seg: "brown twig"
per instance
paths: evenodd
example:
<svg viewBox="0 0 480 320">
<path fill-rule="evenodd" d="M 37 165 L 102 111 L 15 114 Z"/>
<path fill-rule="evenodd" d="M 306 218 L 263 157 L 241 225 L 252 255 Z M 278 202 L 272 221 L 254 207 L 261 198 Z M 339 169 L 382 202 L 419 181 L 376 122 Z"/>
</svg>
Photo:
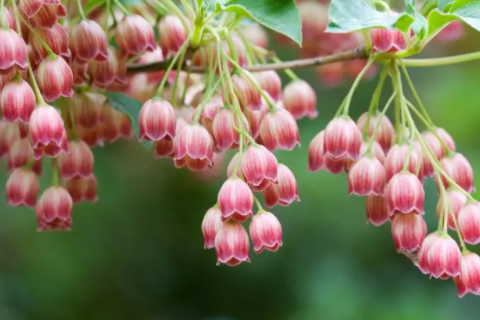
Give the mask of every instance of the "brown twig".
<svg viewBox="0 0 480 320">
<path fill-rule="evenodd" d="M 279 70 L 319 66 L 338 62 L 359 59 L 364 59 L 368 58 L 369 54 L 366 49 L 362 47 L 357 49 L 340 53 L 312 58 L 289 61 L 278 63 L 273 63 L 249 66 L 244 69 L 253 72 L 272 70 Z M 171 62 L 171 60 L 164 61 L 146 64 L 135 64 L 128 66 L 128 73 L 151 72 L 167 69 Z M 206 68 L 193 66 L 191 68 L 191 72 L 196 73 L 202 73 L 206 72 Z M 187 69 L 186 65 L 182 68 Z"/>
</svg>

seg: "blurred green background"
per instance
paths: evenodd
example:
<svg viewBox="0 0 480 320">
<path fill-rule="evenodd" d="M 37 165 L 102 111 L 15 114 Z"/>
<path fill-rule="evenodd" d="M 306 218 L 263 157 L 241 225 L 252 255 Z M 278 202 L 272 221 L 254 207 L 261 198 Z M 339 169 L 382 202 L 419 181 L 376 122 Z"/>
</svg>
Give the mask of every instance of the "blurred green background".
<svg viewBox="0 0 480 320">
<path fill-rule="evenodd" d="M 346 175 L 333 176 L 323 171 L 313 175 L 306 169 L 308 144 L 317 132 L 325 127 L 348 90 L 348 85 L 334 89 L 321 88 L 314 70 L 297 71 L 317 89 L 320 115 L 315 121 L 300 120 L 302 147 L 290 152 L 277 152 L 279 161 L 289 166 L 298 179 L 301 201 L 286 208 L 273 208 L 284 228 L 284 246 L 276 253 L 251 254 L 252 263 L 233 268 L 215 265 L 215 252 L 204 250 L 200 226 L 204 213 L 216 200 L 217 193 L 224 180 L 226 161 L 215 179 L 206 179 L 185 170 L 176 170 L 168 160 L 156 161 L 138 142 L 123 142 L 95 149 L 96 173 L 99 183 L 99 201 L 96 205 L 82 204 L 75 207 L 73 231 L 69 233 L 37 233 L 35 215 L 32 210 L 6 207 L 4 196 L 0 200 L 0 320 L 45 319 L 117 320 L 130 319 L 250 319 L 254 320 L 375 319 L 411 320 L 422 319 L 479 319 L 480 299 L 474 296 L 458 299 L 453 281 L 430 280 L 422 274 L 403 256 L 396 253 L 388 225 L 378 228 L 366 224 L 364 199 L 347 195 Z M 468 157 L 477 173 L 480 169 L 479 132 L 480 106 L 480 62 L 436 68 L 411 69 L 413 79 L 436 124 L 448 130 L 455 139 L 458 150 Z M 440 56 L 479 50 L 480 38 L 473 34 L 452 45 L 435 45 L 423 56 Z M 367 108 L 376 79 L 361 83 L 355 97 L 350 113 L 355 120 Z M 435 208 L 437 197 L 433 181 L 427 181 L 426 218 L 431 232 L 436 226 Z M 286 60 L 294 58 L 293 52 L 283 48 L 279 55 Z M 41 181 L 45 188 L 50 178 L 45 174 Z M 0 185 L 4 185 L 7 175 L 1 174 Z M 2 173 L 6 165 L 1 162 Z"/>
</svg>

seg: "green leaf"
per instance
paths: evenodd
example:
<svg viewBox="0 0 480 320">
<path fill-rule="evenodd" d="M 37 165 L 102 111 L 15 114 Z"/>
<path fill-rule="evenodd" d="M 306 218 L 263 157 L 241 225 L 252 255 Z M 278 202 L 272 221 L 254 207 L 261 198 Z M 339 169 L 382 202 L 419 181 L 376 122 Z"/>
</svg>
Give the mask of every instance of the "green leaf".
<svg viewBox="0 0 480 320">
<path fill-rule="evenodd" d="M 384 28 L 391 29 L 396 28 L 406 33 L 413 22 L 414 18 L 411 14 L 412 6 L 408 4 L 406 11 L 397 15 L 392 15 L 391 13 L 378 11 L 372 5 L 371 0 L 333 0 L 331 3 L 329 12 L 330 20 L 327 30 L 328 32 L 337 33 L 345 33 L 357 31 L 370 28 Z"/>
<path fill-rule="evenodd" d="M 405 0 L 405 4 L 408 5 L 410 5 L 415 6 L 417 1 L 415 0 Z"/>
<path fill-rule="evenodd" d="M 428 36 L 433 37 L 437 34 L 449 23 L 455 20 L 460 20 L 466 23 L 478 31 L 480 31 L 480 0 L 456 0 L 448 4 L 448 12 L 441 11 L 437 9 L 431 11 L 428 17 L 428 22 L 429 26 L 428 31 Z"/>
<path fill-rule="evenodd" d="M 425 39 L 428 34 L 428 22 L 426 18 L 417 12 L 415 12 L 415 20 L 412 24 L 411 27 L 414 32 L 417 36 L 419 40 L 421 40 Z"/>
<path fill-rule="evenodd" d="M 224 11 L 233 12 L 240 15 L 245 16 L 279 33 L 286 35 L 301 46 L 302 40 L 301 19 L 295 4 L 294 0 L 233 0 L 223 4 L 217 2 L 217 7 Z"/>
<path fill-rule="evenodd" d="M 139 115 L 142 104 L 141 102 L 126 95 L 122 93 L 118 92 L 109 91 L 104 93 L 107 99 L 109 104 L 115 109 L 124 113 L 128 115 L 132 123 L 132 128 L 137 138 L 139 137 Z M 146 148 L 152 148 L 152 142 L 142 142 Z"/>
</svg>

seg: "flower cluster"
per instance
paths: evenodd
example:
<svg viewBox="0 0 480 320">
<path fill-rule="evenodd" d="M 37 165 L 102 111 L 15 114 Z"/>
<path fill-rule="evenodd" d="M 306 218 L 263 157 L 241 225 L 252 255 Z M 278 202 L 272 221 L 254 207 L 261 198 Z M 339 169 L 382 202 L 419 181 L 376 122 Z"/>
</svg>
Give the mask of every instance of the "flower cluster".
<svg viewBox="0 0 480 320">
<path fill-rule="evenodd" d="M 71 230 L 73 205 L 81 201 L 97 202 L 97 182 L 94 172 L 93 148 L 138 134 L 138 139 L 152 144 L 156 158 L 169 158 L 177 168 L 213 172 L 214 165 L 220 163 L 228 150 L 238 150 L 228 166 L 227 178 L 218 195 L 217 204 L 207 212 L 202 227 L 205 238 L 205 248 L 216 248 L 218 264 L 236 265 L 248 259 L 250 237 L 256 253 L 266 250 L 275 251 L 282 245 L 282 226 L 276 217 L 263 209 L 259 198 L 264 198 L 265 207 L 286 206 L 299 199 L 296 178 L 288 167 L 278 162 L 273 152 L 278 149 L 291 150 L 300 142 L 296 119 L 317 117 L 316 95 L 310 85 L 290 73 L 291 81 L 283 89 L 280 77 L 275 71 L 251 73 L 243 68 L 266 56 L 267 41 L 248 27 L 219 36 L 213 28 L 207 35 L 218 40 L 201 46 L 194 43 L 194 22 L 167 1 L 168 10 L 158 4 L 127 9 L 117 0 L 107 1 L 112 10 L 84 12 L 81 1 L 67 13 L 66 7 L 59 1 L 21 0 L 2 7 L 0 54 L 1 88 L 0 157 L 7 157 L 9 177 L 6 188 L 7 203 L 12 206 L 26 206 L 36 209 L 39 230 Z M 112 107 L 108 91 L 122 92 L 135 97 L 143 103 L 137 115 L 125 114 Z M 126 65 L 168 61 L 170 67 L 165 71 L 128 75 Z M 45 158 L 50 158 L 53 170 L 52 184 L 43 189 L 39 182 Z M 195 75 L 183 69 L 183 65 L 210 66 L 204 75 Z M 249 236 L 241 224 L 250 219 Z M 156 8 L 162 11 L 158 24 L 153 25 L 157 12 Z M 257 41 L 247 39 L 256 33 Z M 62 23 L 62 18 L 68 19 L 68 23 Z"/>
<path fill-rule="evenodd" d="M 394 61 L 385 65 L 368 111 L 360 116 L 356 123 L 347 115 L 355 84 L 334 118 L 312 141 L 309 148 L 309 167 L 311 171 L 323 170 L 336 174 L 347 172 L 348 193 L 366 197 L 367 220 L 376 227 L 391 222 L 392 235 L 397 251 L 406 255 L 423 273 L 443 280 L 452 278 L 457 285 L 460 298 L 467 293 L 480 295 L 480 257 L 467 249 L 465 244 L 480 244 L 480 203 L 470 195 L 474 190 L 473 168 L 463 154 L 457 152 L 453 138 L 443 129 L 434 126 L 425 109 L 412 83 L 405 67 Z M 396 30 L 381 30 L 371 31 L 372 52 L 397 52 L 407 48 L 402 33 Z M 425 193 L 423 183 L 427 178 L 435 178 L 439 197 L 437 208 L 439 223 L 437 230 L 427 235 L 427 227 L 424 217 Z M 392 78 L 394 92 L 381 113 L 378 107 L 383 84 L 388 75 Z M 401 70 L 414 95 L 417 106 L 407 100 L 403 92 Z M 394 100 L 396 126 L 393 126 L 385 113 Z M 413 119 L 414 114 L 428 128 L 423 133 L 419 131 Z M 449 229 L 458 233 L 460 246 L 448 233 Z M 358 78 L 362 78 L 368 67 L 368 63 Z"/>
<path fill-rule="evenodd" d="M 249 260 L 250 240 L 255 252 L 276 251 L 282 246 L 282 225 L 274 214 L 266 210 L 300 201 L 295 174 L 275 157 L 275 150 L 293 150 L 300 142 L 297 119 L 317 117 L 317 98 L 314 89 L 287 67 L 283 67 L 289 80 L 284 86 L 278 73 L 267 62 L 281 63 L 273 52 L 268 51 L 268 36 L 259 25 L 239 24 L 241 17 L 218 6 L 213 10 L 201 1 L 181 1 L 182 10 L 173 0 L 149 0 L 126 7 L 118 0 L 105 0 L 91 7 L 81 0 L 67 7 L 59 0 L 1 0 L 0 5 L 0 158 L 7 158 L 9 178 L 6 187 L 7 203 L 12 206 L 25 206 L 36 210 L 38 230 L 71 230 L 73 205 L 82 201 L 97 202 L 97 182 L 94 172 L 93 148 L 134 136 L 152 147 L 155 158 L 168 158 L 176 168 L 186 168 L 205 177 L 216 173 L 228 151 L 235 150 L 215 204 L 206 212 L 201 226 L 205 249 L 215 248 L 218 264 L 234 266 Z M 434 126 L 413 85 L 398 53 L 407 53 L 418 38 L 415 32 L 375 28 L 364 37 L 354 34 L 333 35 L 325 32 L 328 21 L 326 1 L 298 1 L 303 23 L 304 46 L 301 54 L 308 57 L 337 53 L 363 46 L 369 58 L 325 65 L 318 69 L 322 82 L 330 86 L 339 84 L 343 76 L 357 78 L 335 117 L 312 141 L 309 148 L 309 167 L 311 171 L 325 170 L 335 174 L 347 171 L 348 193 L 366 197 L 367 219 L 376 227 L 391 222 L 393 239 L 398 251 L 405 254 L 424 273 L 439 279 L 454 278 L 460 297 L 467 293 L 480 294 L 480 257 L 466 249 L 466 244 L 480 243 L 480 204 L 470 196 L 474 188 L 472 167 L 467 159 L 456 151 L 454 140 L 445 130 Z M 375 62 L 382 62 L 383 69 L 369 108 L 355 123 L 348 115 L 353 95 L 361 79 L 374 74 Z M 434 177 L 438 190 L 438 229 L 427 236 L 427 227 L 423 218 L 425 197 L 423 180 Z M 462 25 L 454 22 L 437 36 L 440 41 L 453 41 L 462 35 Z M 39 180 L 46 158 L 52 165 L 52 183 L 42 190 Z M 388 76 L 392 80 L 394 92 L 383 109 L 379 108 L 383 85 Z M 403 92 L 402 71 L 416 103 L 409 102 Z M 395 127 L 386 116 L 387 108 L 394 104 Z M 421 134 L 413 119 L 415 115 L 427 129 Z M 449 236 L 449 229 L 458 233 L 459 244 Z M 383 1 L 374 1 L 378 4 L 388 7 Z"/>
</svg>

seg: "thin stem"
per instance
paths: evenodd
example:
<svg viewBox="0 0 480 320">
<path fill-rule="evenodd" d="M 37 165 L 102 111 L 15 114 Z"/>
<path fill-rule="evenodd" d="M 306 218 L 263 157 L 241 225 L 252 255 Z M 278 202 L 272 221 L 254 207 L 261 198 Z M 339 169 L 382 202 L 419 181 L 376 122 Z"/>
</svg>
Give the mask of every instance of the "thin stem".
<svg viewBox="0 0 480 320">
<path fill-rule="evenodd" d="M 449 65 L 467 62 L 475 61 L 480 59 L 480 52 L 476 52 L 448 57 L 437 58 L 423 59 L 403 59 L 402 64 L 408 67 L 429 67 Z"/>
<path fill-rule="evenodd" d="M 232 59 L 236 62 L 238 62 L 238 57 L 235 46 L 234 45 L 233 40 L 230 33 L 227 33 L 227 37 L 226 37 L 229 48 L 230 54 Z"/>
<path fill-rule="evenodd" d="M 386 104 L 383 110 L 380 115 L 375 127 L 372 133 L 372 135 L 370 139 L 369 144 L 367 148 L 367 153 L 370 151 L 373 145 L 374 140 L 375 142 L 375 137 L 381 125 L 381 121 L 382 119 L 385 115 L 388 109 L 392 103 L 397 93 L 398 92 L 394 92 L 389 99 Z"/>
<path fill-rule="evenodd" d="M 163 90 L 170 74 L 172 70 L 180 56 L 184 54 L 184 52 L 188 47 L 190 43 L 190 37 L 186 39 L 186 40 L 182 45 L 177 53 L 173 58 L 170 64 L 170 65 L 166 71 L 164 76 L 157 90 L 156 95 L 156 96 L 160 97 Z"/>
<path fill-rule="evenodd" d="M 5 0 L 1 0 L 0 3 L 0 12 L 1 24 L 2 28 L 7 29 L 8 29 L 8 26 L 6 24 L 4 13 Z"/>
<path fill-rule="evenodd" d="M 297 75 L 290 69 L 285 69 L 284 71 L 287 76 L 293 81 L 298 81 L 299 79 Z M 281 63 L 282 61 L 277 57 L 275 55 L 272 59 L 273 61 L 277 63 Z"/>
<path fill-rule="evenodd" d="M 104 19 L 104 28 L 103 28 L 106 34 L 107 34 L 109 22 L 110 12 L 111 4 L 111 0 L 106 0 L 105 21 Z"/>
<path fill-rule="evenodd" d="M 30 63 L 28 63 L 28 71 L 30 78 L 30 82 L 36 98 L 37 104 L 38 105 L 45 105 L 45 102 L 39 88 L 36 80 Z"/>
<path fill-rule="evenodd" d="M 416 90 L 414 85 L 404 65 L 401 64 L 401 66 L 405 76 L 405 78 L 415 99 L 416 102 L 420 108 L 426 120 L 433 126 L 433 122 L 430 117 Z"/>
<path fill-rule="evenodd" d="M 83 4 L 82 6 L 81 0 L 76 0 L 77 4 L 78 11 L 81 19 L 85 19 L 85 14 L 83 8 Z"/>
<path fill-rule="evenodd" d="M 22 22 L 29 30 L 39 41 L 45 49 L 50 56 L 56 56 L 56 55 L 49 46 L 43 39 L 30 24 L 30 23 L 23 18 L 20 14 L 16 14 L 16 18 L 21 20 Z"/>
<path fill-rule="evenodd" d="M 113 1 L 118 7 L 125 15 L 130 15 L 130 13 L 122 4 L 119 0 L 113 0 Z M 80 0 L 76 0 L 78 1 Z"/>
<path fill-rule="evenodd" d="M 177 102 L 177 94 L 179 78 L 181 73 L 181 66 L 183 65 L 185 57 L 186 51 L 185 49 L 180 56 L 179 64 L 177 69 L 177 73 L 176 73 L 174 82 L 172 90 L 172 106 L 175 107 Z M 187 89 L 188 86 L 188 82 L 184 84 Z"/>
<path fill-rule="evenodd" d="M 15 18 L 16 26 L 18 35 L 21 37 L 22 37 L 22 33 L 21 22 L 18 16 L 20 16 L 16 2 L 17 1 L 11 1 L 13 9 L 13 11 Z M 2 18 L 3 20 L 3 15 Z"/>
<path fill-rule="evenodd" d="M 59 186 L 60 183 L 59 178 L 59 170 L 58 166 L 57 159 L 53 158 L 51 159 L 52 167 L 52 172 L 53 170 L 52 177 L 52 185 L 55 186 Z"/>
<path fill-rule="evenodd" d="M 257 196 L 254 195 L 254 200 L 259 212 L 261 212 L 265 211 L 260 202 Z"/>
<path fill-rule="evenodd" d="M 366 140 L 368 136 L 370 125 L 371 119 L 373 115 L 373 113 L 378 107 L 379 102 L 381 95 L 384 83 L 388 74 L 388 69 L 385 65 L 380 75 L 379 81 L 372 97 L 372 99 L 369 107 L 367 120 L 364 132 L 364 140 Z"/>
<path fill-rule="evenodd" d="M 345 101 L 345 105 L 343 111 L 343 115 L 346 116 L 348 115 L 350 105 L 353 94 L 360 81 L 363 77 L 374 61 L 373 57 L 369 59 L 367 63 L 360 73 L 359 73 L 352 86 L 349 92 Z"/>
</svg>

